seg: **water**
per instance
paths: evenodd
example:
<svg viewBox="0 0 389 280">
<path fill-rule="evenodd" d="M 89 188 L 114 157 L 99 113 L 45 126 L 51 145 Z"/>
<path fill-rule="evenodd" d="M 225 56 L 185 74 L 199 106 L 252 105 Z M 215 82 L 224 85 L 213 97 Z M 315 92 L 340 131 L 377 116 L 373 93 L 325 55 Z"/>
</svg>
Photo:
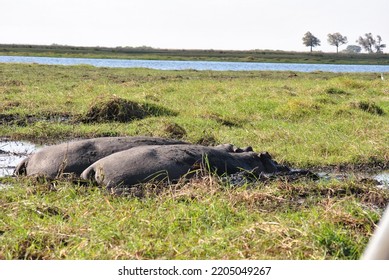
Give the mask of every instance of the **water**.
<svg viewBox="0 0 389 280">
<path fill-rule="evenodd" d="M 198 70 L 233 71 L 252 71 L 256 70 L 265 71 L 286 71 L 309 72 L 319 71 L 332 72 L 365 72 L 382 73 L 389 72 L 389 65 L 349 65 L 327 64 L 309 64 L 287 63 L 265 63 L 243 62 L 224 62 L 202 61 L 185 61 L 163 60 L 136 60 L 114 59 L 69 58 L 45 57 L 8 56 L 0 56 L 0 63 L 33 63 L 51 65 L 90 65 L 98 67 L 127 68 L 146 68 L 164 70 L 185 70 L 189 69 Z"/>
<path fill-rule="evenodd" d="M 352 173 L 348 173 L 324 172 L 320 172 L 316 173 L 322 181 L 323 180 L 329 181 L 334 179 L 337 180 L 341 181 L 357 177 L 357 178 L 364 179 L 362 178 L 372 179 L 377 181 L 377 187 L 384 188 L 389 188 L 389 170 L 385 170 L 375 174 Z"/>
<path fill-rule="evenodd" d="M 389 171 L 388 171 L 381 173 L 374 176 L 373 175 L 373 179 L 377 180 L 379 182 L 379 186 L 382 187 L 384 187 L 389 188 Z"/>
<path fill-rule="evenodd" d="M 28 142 L 12 141 L 0 141 L 0 177 L 11 176 L 16 166 L 25 158 L 30 154 L 38 148 L 33 144 Z"/>
</svg>

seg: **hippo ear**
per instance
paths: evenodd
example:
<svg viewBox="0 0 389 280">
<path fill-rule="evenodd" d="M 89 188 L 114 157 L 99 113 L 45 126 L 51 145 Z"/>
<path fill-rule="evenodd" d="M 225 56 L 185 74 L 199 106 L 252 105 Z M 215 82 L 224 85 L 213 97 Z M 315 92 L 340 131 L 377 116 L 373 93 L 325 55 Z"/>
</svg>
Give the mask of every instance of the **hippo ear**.
<svg viewBox="0 0 389 280">
<path fill-rule="evenodd" d="M 259 154 L 260 158 L 272 160 L 272 159 L 271 155 L 267 152 L 263 152 Z"/>
<path fill-rule="evenodd" d="M 253 148 L 250 146 L 242 148 L 236 147 L 234 146 L 233 148 L 235 153 L 240 153 L 249 152 L 253 152 Z"/>
<path fill-rule="evenodd" d="M 29 159 L 30 158 L 26 158 L 20 162 L 16 167 L 14 171 L 14 175 L 17 176 L 26 176 L 27 174 L 27 167 Z"/>
<path fill-rule="evenodd" d="M 245 152 L 253 152 L 253 148 L 250 146 L 246 146 L 248 147 L 244 147 L 243 150 Z"/>
</svg>

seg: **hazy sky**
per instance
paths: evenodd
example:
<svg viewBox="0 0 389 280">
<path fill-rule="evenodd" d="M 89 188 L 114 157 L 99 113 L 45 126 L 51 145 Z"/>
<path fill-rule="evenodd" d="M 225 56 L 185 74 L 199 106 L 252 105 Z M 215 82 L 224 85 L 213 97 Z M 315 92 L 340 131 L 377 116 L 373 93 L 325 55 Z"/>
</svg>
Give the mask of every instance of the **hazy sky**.
<svg viewBox="0 0 389 280">
<path fill-rule="evenodd" d="M 308 30 L 321 40 L 321 45 L 314 50 L 335 51 L 335 47 L 329 46 L 327 42 L 327 34 L 338 32 L 348 37 L 349 44 L 354 44 L 359 36 L 369 32 L 382 37 L 384 43 L 388 45 L 384 52 L 389 52 L 389 0 L 226 0 L 0 0 L 0 43 L 57 44 L 84 46 L 149 46 L 157 48 L 194 49 L 271 49 L 305 51 L 310 50 L 302 44 L 302 37 Z"/>
</svg>

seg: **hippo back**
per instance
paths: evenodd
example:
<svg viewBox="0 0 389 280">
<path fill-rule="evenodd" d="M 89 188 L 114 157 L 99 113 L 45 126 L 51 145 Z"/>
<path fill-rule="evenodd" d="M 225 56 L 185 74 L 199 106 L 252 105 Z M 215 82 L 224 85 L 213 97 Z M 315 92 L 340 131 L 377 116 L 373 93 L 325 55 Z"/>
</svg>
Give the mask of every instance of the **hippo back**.
<svg viewBox="0 0 389 280">
<path fill-rule="evenodd" d="M 29 176 L 36 175 L 41 175 L 51 179 L 56 178 L 64 174 L 73 174 L 78 177 L 89 165 L 100 159 L 117 152 L 140 146 L 149 145 L 160 145 L 185 144 L 185 142 L 177 140 L 154 137 L 147 137 L 140 136 L 136 137 L 105 137 L 74 141 L 46 147 L 41 149 L 24 160 L 15 168 L 15 175 L 25 175 Z"/>
</svg>

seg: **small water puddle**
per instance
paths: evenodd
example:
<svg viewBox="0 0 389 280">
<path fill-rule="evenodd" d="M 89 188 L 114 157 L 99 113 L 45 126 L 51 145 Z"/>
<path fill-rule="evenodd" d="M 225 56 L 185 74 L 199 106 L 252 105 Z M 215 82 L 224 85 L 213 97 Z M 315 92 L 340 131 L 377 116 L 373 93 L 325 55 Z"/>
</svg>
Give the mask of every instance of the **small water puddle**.
<svg viewBox="0 0 389 280">
<path fill-rule="evenodd" d="M 28 142 L 18 141 L 14 141 L 0 140 L 0 177 L 4 177 L 12 175 L 15 168 L 22 160 L 32 153 L 37 149 L 36 145 Z"/>
<path fill-rule="evenodd" d="M 354 178 L 363 179 L 371 179 L 376 181 L 377 183 L 377 187 L 385 188 L 389 188 L 389 171 L 385 170 L 375 174 L 371 174 L 357 173 L 351 172 L 347 173 L 347 172 L 342 173 L 330 172 L 320 172 L 316 173 L 322 181 L 323 180 L 328 181 L 333 180 L 337 180 L 341 181 Z"/>
<path fill-rule="evenodd" d="M 384 187 L 389 188 L 389 171 L 385 171 L 385 172 L 380 173 L 372 177 L 374 179 L 378 181 L 380 187 Z"/>
</svg>

